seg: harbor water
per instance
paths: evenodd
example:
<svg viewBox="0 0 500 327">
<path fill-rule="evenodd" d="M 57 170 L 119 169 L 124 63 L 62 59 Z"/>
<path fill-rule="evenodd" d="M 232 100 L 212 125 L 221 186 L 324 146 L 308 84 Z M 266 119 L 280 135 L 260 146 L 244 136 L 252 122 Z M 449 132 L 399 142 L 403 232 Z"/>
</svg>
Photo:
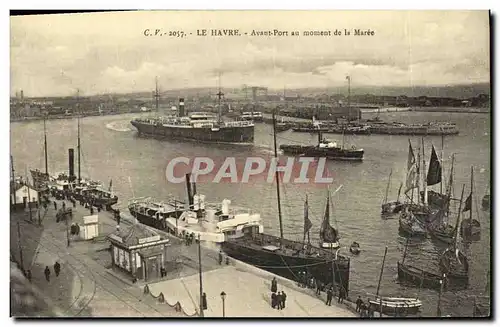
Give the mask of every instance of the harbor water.
<svg viewBox="0 0 500 327">
<path fill-rule="evenodd" d="M 398 219 L 381 219 L 380 206 L 384 198 L 389 172 L 393 171 L 389 200 L 395 200 L 398 188 L 404 177 L 408 155 L 408 137 L 384 135 L 345 136 L 345 145 L 365 149 L 365 160 L 359 163 L 328 161 L 327 166 L 334 179 L 332 192 L 342 186 L 332 197 L 334 210 L 331 214 L 331 221 L 339 230 L 342 245 L 347 247 L 340 251 L 347 254 L 349 245 L 356 240 L 362 249 L 361 255 L 351 257 L 350 297 L 362 296 L 365 300 L 376 292 L 384 250 L 387 245 L 388 253 L 379 293 L 384 296 L 418 297 L 423 301 L 422 316 L 436 316 L 438 291 L 400 285 L 397 281 L 397 262 L 402 259 L 406 240 L 398 235 Z M 134 117 L 150 115 L 150 113 L 81 118 L 81 175 L 100 180 L 106 186 L 112 178 L 113 191 L 119 196 L 118 208 L 125 212 L 128 198 L 150 196 L 160 200 L 172 195 L 185 199 L 185 184 L 172 184 L 167 182 L 165 171 L 168 161 L 179 156 L 193 157 L 197 156 L 218 157 L 234 156 L 244 158 L 250 156 L 271 157 L 273 153 L 272 125 L 256 123 L 254 147 L 210 145 L 139 137 L 129 121 Z M 443 292 L 441 312 L 455 316 L 472 316 L 474 296 L 486 295 L 490 265 L 490 212 L 481 210 L 480 202 L 490 184 L 490 115 L 469 113 L 409 112 L 379 113 L 382 120 L 409 123 L 436 121 L 449 121 L 457 124 L 460 135 L 444 137 L 444 168 L 446 177 L 449 171 L 451 153 L 455 154 L 454 194 L 457 198 L 464 183 L 466 197 L 470 188 L 470 167 L 474 166 L 475 187 L 473 213 L 481 223 L 481 240 L 463 247 L 470 260 L 470 285 L 467 290 Z M 205 183 L 197 184 L 198 191 L 206 195 L 209 202 L 219 202 L 228 197 L 234 205 L 247 207 L 261 213 L 266 233 L 280 235 L 275 185 L 262 182 L 247 183 Z M 313 224 L 310 234 L 312 242 L 316 245 L 326 200 L 326 186 L 310 184 L 301 185 L 285 184 L 281 193 L 284 235 L 289 239 L 303 240 L 303 209 L 306 193 L 309 199 L 310 217 Z M 27 175 L 30 169 L 44 169 L 43 140 L 43 121 L 11 123 L 11 147 L 16 175 Z M 48 161 L 50 173 L 68 170 L 68 148 L 77 149 L 77 119 L 47 120 Z M 430 239 L 410 240 L 405 263 L 438 272 L 438 259 L 445 246 Z M 290 130 L 278 135 L 278 144 L 313 144 L 317 142 L 317 134 L 295 133 Z M 424 138 L 426 163 L 428 163 L 432 143 L 441 156 L 441 136 Z M 410 137 L 413 147 L 417 151 L 421 137 Z M 326 134 L 325 137 L 342 142 L 342 135 Z M 374 114 L 365 114 L 364 118 L 374 117 Z M 431 189 L 439 191 L 438 185 Z"/>
</svg>

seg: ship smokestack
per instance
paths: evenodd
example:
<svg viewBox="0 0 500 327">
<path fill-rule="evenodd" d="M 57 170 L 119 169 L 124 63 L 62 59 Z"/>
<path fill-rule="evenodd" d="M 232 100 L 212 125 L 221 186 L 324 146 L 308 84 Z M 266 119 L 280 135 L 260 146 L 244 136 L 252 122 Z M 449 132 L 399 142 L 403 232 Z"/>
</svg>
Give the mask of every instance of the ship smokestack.
<svg viewBox="0 0 500 327">
<path fill-rule="evenodd" d="M 179 100 L 179 104 L 178 115 L 180 117 L 184 117 L 185 113 L 184 104 L 184 98 L 180 98 Z"/>
<path fill-rule="evenodd" d="M 70 181 L 73 181 L 75 177 L 74 172 L 74 150 L 75 149 L 71 148 L 68 150 L 69 156 L 69 173 Z"/>
<path fill-rule="evenodd" d="M 187 173 L 189 174 L 186 174 L 186 184 L 187 188 L 188 202 L 189 207 L 191 208 L 193 204 L 193 197 L 191 187 L 191 182 L 190 180 L 191 174 Z"/>
</svg>

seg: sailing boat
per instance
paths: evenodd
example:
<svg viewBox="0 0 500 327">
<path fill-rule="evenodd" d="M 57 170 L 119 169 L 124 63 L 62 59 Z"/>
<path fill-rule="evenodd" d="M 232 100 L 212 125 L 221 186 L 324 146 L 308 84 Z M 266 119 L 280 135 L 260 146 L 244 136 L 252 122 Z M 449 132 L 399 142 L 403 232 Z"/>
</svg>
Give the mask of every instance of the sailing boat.
<svg viewBox="0 0 500 327">
<path fill-rule="evenodd" d="M 45 115 L 43 119 L 44 133 L 44 150 L 45 168 L 45 172 L 42 172 L 38 169 L 32 169 L 30 170 L 32 177 L 33 181 L 33 185 L 36 189 L 40 191 L 48 189 L 48 185 L 50 178 L 48 171 L 48 163 L 47 146 L 46 123 L 46 117 Z"/>
<path fill-rule="evenodd" d="M 376 294 L 374 300 L 369 299 L 370 306 L 374 307 L 376 311 L 387 314 L 393 315 L 412 314 L 416 314 L 419 310 L 422 304 L 420 300 L 416 298 L 394 297 L 383 297 L 379 296 L 380 287 L 388 248 L 386 246 L 380 273 L 379 278 Z"/>
<path fill-rule="evenodd" d="M 337 249 L 340 247 L 338 233 L 336 229 L 331 226 L 329 221 L 330 217 L 330 209 L 329 211 L 330 203 L 330 193 L 328 190 L 325 212 L 323 221 L 320 230 L 320 245 L 322 248 Z"/>
<path fill-rule="evenodd" d="M 225 241 L 221 245 L 222 250 L 228 255 L 244 262 L 295 281 L 300 273 L 307 272 L 318 281 L 326 285 L 334 283 L 339 284 L 348 293 L 349 286 L 350 258 L 333 251 L 302 242 L 285 239 L 283 235 L 283 225 L 281 207 L 279 173 L 276 171 L 276 185 L 278 213 L 280 233 L 279 237 L 262 233 L 257 230 L 248 230 L 240 235 L 225 237 Z M 308 233 L 312 226 L 311 222 L 308 217 L 308 206 L 306 201 L 304 213 L 304 232 Z M 276 130 L 276 118 L 273 112 L 274 157 L 277 161 Z"/>
<path fill-rule="evenodd" d="M 398 213 L 401 211 L 404 206 L 403 205 L 399 200 L 401 191 L 403 185 L 401 182 L 398 192 L 398 196 L 396 201 L 388 202 L 387 203 L 388 198 L 388 194 L 390 186 L 392 173 L 392 168 L 389 175 L 389 177 L 384 200 L 383 204 L 381 205 L 382 211 L 382 215 L 386 215 Z"/>
<path fill-rule="evenodd" d="M 461 235 L 463 238 L 468 237 L 472 237 L 480 234 L 480 222 L 476 219 L 472 219 L 473 205 L 473 200 L 472 202 L 474 185 L 473 180 L 473 168 L 471 165 L 471 188 L 470 193 L 466 201 L 464 207 L 463 212 L 469 211 L 469 218 L 462 220 L 461 227 Z"/>
<path fill-rule="evenodd" d="M 419 186 L 419 162 L 416 161 L 410 139 L 408 140 L 409 144 L 407 167 L 406 186 L 405 195 L 407 196 L 407 200 L 404 206 L 404 210 L 401 211 L 399 218 L 399 229 L 401 233 L 411 236 L 425 236 L 426 232 L 425 230 L 417 221 L 416 215 L 421 214 L 421 207 L 417 204 L 413 203 L 413 190 Z M 411 191 L 411 197 L 408 197 L 408 192 Z"/>
<path fill-rule="evenodd" d="M 443 160 L 444 142 L 444 134 L 442 134 L 441 143 L 441 160 L 439 159 L 435 150 L 434 146 L 432 146 L 432 150 L 431 157 L 429 164 L 427 177 L 426 182 L 426 186 L 440 185 L 440 191 L 438 192 L 431 190 L 427 190 L 427 200 L 429 205 L 433 207 L 440 208 L 446 208 L 451 197 L 448 193 L 443 193 L 443 178 L 444 172 L 442 164 Z M 425 201 L 425 191 L 421 191 L 420 195 L 423 201 Z"/>
<path fill-rule="evenodd" d="M 456 233 L 456 229 L 460 227 L 457 225 L 453 226 L 448 223 L 443 221 L 444 219 L 449 217 L 450 213 L 450 201 L 447 200 L 452 198 L 452 193 L 453 176 L 454 168 L 454 155 L 452 155 L 452 163 L 450 173 L 449 182 L 447 187 L 446 196 L 446 206 L 439 209 L 439 214 L 438 218 L 435 223 L 429 225 L 429 233 L 433 239 L 436 239 L 445 243 L 450 244 L 454 243 L 454 237 Z"/>
<path fill-rule="evenodd" d="M 441 271 L 447 275 L 451 279 L 464 283 L 468 283 L 468 272 L 469 268 L 468 264 L 468 260 L 466 256 L 458 247 L 459 230 L 457 227 L 452 247 L 446 249 L 441 256 L 439 264 Z M 462 189 L 462 193 L 461 198 L 457 219 L 456 226 L 459 226 L 462 209 L 462 203 L 465 184 Z"/>
<path fill-rule="evenodd" d="M 403 256 L 402 261 L 398 261 L 398 279 L 401 281 L 409 282 L 415 285 L 426 288 L 435 289 L 440 289 L 443 282 L 446 287 L 446 277 L 435 273 L 429 272 L 420 268 L 405 263 L 409 239 L 410 238 L 406 238 L 406 242 Z"/>
</svg>

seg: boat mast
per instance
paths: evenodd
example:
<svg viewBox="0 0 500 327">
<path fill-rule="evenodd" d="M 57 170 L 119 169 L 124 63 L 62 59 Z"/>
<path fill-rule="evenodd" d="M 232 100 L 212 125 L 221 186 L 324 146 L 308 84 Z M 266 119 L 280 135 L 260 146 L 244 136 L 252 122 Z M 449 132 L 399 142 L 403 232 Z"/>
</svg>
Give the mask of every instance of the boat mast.
<svg viewBox="0 0 500 327">
<path fill-rule="evenodd" d="M 409 239 L 407 236 L 406 240 L 404 252 L 402 260 L 402 263 L 403 265 L 407 254 L 407 250 L 409 241 Z"/>
<path fill-rule="evenodd" d="M 43 118 L 44 126 L 44 150 L 45 168 L 45 173 L 48 177 L 48 160 L 47 143 L 46 126 L 46 117 L 44 114 L 44 120 Z"/>
<path fill-rule="evenodd" d="M 472 221 L 473 203 L 473 166 L 471 166 L 471 188 L 470 193 L 471 203 L 469 215 L 469 228 L 473 227 L 472 226 Z"/>
<path fill-rule="evenodd" d="M 77 106 L 78 110 L 77 119 L 77 127 L 78 125 L 77 131 L 78 145 L 77 143 L 78 153 L 78 182 L 82 181 L 81 180 L 81 154 L 80 127 L 80 115 L 81 113 L 79 105 L 79 89 L 77 89 Z"/>
<path fill-rule="evenodd" d="M 158 78 L 156 75 L 155 80 L 155 91 L 154 95 L 155 99 L 155 106 L 158 113 L 159 110 L 159 99 L 160 95 L 159 94 L 158 82 Z"/>
<path fill-rule="evenodd" d="M 427 181 L 425 159 L 425 149 L 424 140 L 422 137 L 422 157 L 423 171 L 422 169 L 423 174 L 423 178 L 424 194 L 424 205 L 427 206 L 428 204 L 428 198 Z"/>
<path fill-rule="evenodd" d="M 441 177 L 440 190 L 440 194 L 443 194 L 443 190 L 444 178 L 445 174 L 444 173 L 444 165 L 443 161 L 444 157 L 444 133 L 442 130 L 441 137 Z"/>
<path fill-rule="evenodd" d="M 449 213 L 452 196 L 452 188 L 453 180 L 454 164 L 454 160 L 455 156 L 456 155 L 452 154 L 452 159 L 450 172 L 450 176 L 447 188 L 447 194 L 446 194 L 448 198 L 447 202 L 447 206 L 446 213 L 447 217 L 449 217 Z"/>
<path fill-rule="evenodd" d="M 11 154 L 11 179 L 12 177 L 11 189 L 13 197 L 13 204 L 14 206 L 17 204 L 16 202 L 16 198 L 15 191 L 16 193 L 15 186 L 15 174 L 13 161 L 13 157 Z"/>
<path fill-rule="evenodd" d="M 274 109 L 272 114 L 273 124 L 273 130 L 274 152 L 274 156 L 276 163 L 275 175 L 276 179 L 277 200 L 278 210 L 279 219 L 280 235 L 280 244 L 282 247 L 283 243 L 283 235 L 282 214 L 281 209 L 280 194 L 279 173 L 277 169 L 278 161 L 277 149 L 276 130 L 276 122 L 275 111 Z"/>
<path fill-rule="evenodd" d="M 390 171 L 388 182 L 386 189 L 385 195 L 384 204 L 387 203 L 388 193 L 390 185 L 392 173 L 392 168 Z"/>
<path fill-rule="evenodd" d="M 458 240 L 460 225 L 460 219 L 462 208 L 463 197 L 464 193 L 465 185 L 464 183 L 462 190 L 458 213 L 455 228 L 454 245 L 454 249 L 457 249 L 458 247 Z"/>
<path fill-rule="evenodd" d="M 220 73 L 219 74 L 219 84 L 218 93 L 216 94 L 218 98 L 218 122 L 220 125 L 222 121 L 221 106 L 221 99 L 224 95 L 221 90 Z M 253 116 L 253 111 L 252 114 Z"/>
<path fill-rule="evenodd" d="M 386 256 L 387 254 L 388 247 L 386 245 L 381 269 L 378 284 L 376 294 L 376 298 L 378 298 L 381 282 L 384 268 Z"/>
</svg>

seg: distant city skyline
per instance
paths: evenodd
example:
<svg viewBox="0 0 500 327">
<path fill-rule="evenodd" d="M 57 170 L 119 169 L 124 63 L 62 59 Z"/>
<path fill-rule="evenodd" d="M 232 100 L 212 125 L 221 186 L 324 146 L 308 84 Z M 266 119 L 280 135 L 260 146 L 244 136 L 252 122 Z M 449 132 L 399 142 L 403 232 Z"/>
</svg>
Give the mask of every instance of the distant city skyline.
<svg viewBox="0 0 500 327">
<path fill-rule="evenodd" d="M 225 88 L 238 88 L 245 84 L 267 87 L 271 89 L 332 88 L 346 86 L 346 75 L 352 76 L 352 83 L 357 87 L 401 87 L 459 85 L 490 82 L 489 11 L 290 11 L 275 12 L 271 11 L 228 12 L 206 11 L 141 12 L 129 12 L 76 14 L 11 17 L 11 96 L 23 89 L 25 97 L 60 96 L 74 95 L 79 88 L 82 95 L 113 93 L 148 92 L 153 90 L 156 75 L 162 90 L 204 87 L 216 88 L 219 84 L 217 75 L 221 74 L 221 86 Z M 375 31 L 373 36 L 302 36 L 302 31 L 358 29 Z M 251 30 L 274 30 L 299 31 L 301 36 L 275 37 L 250 37 Z M 242 36 L 211 37 L 195 36 L 202 29 L 239 29 Z M 189 35 L 184 38 L 145 36 L 145 29 L 181 30 Z"/>
</svg>

